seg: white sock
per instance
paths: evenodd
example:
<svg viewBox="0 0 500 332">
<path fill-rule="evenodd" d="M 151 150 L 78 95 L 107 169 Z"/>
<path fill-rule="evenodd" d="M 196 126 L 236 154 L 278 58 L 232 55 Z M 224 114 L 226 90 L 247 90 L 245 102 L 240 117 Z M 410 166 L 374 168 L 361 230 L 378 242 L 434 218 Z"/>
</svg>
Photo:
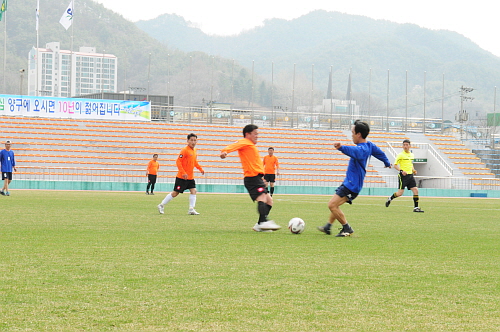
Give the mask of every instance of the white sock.
<svg viewBox="0 0 500 332">
<path fill-rule="evenodd" d="M 189 199 L 189 201 L 190 209 L 194 209 L 194 208 L 196 204 L 196 194 L 190 194 Z"/>
<path fill-rule="evenodd" d="M 169 202 L 174 198 L 170 192 L 163 200 L 161 203 L 163 205 L 167 204 Z"/>
</svg>

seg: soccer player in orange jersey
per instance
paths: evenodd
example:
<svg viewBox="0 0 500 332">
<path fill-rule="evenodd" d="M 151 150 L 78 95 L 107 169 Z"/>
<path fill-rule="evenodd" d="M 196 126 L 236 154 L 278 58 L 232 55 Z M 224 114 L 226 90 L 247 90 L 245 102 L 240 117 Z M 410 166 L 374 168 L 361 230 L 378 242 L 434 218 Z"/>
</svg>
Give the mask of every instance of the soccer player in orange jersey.
<svg viewBox="0 0 500 332">
<path fill-rule="evenodd" d="M 270 194 L 272 198 L 275 190 L 275 184 L 276 176 L 279 175 L 279 165 L 278 158 L 274 154 L 274 148 L 269 146 L 268 151 L 268 155 L 264 157 L 263 161 L 264 167 L 264 180 L 270 184 Z"/>
<path fill-rule="evenodd" d="M 195 209 L 196 199 L 196 186 L 194 178 L 194 166 L 200 171 L 202 175 L 205 173 L 203 169 L 197 161 L 197 152 L 195 148 L 197 141 L 197 135 L 192 133 L 187 136 L 187 146 L 182 149 L 176 161 L 178 171 L 175 182 L 173 191 L 166 196 L 158 206 L 158 210 L 160 214 L 164 214 L 164 205 L 170 202 L 173 198 L 177 197 L 179 193 L 183 193 L 186 189 L 190 189 L 189 206 L 188 215 L 200 215 Z"/>
<path fill-rule="evenodd" d="M 238 140 L 237 142 L 226 147 L 221 151 L 220 158 L 225 159 L 230 152 L 237 151 L 241 161 L 244 174 L 244 184 L 252 200 L 258 202 L 258 208 L 259 218 L 257 223 L 253 226 L 253 230 L 259 232 L 269 232 L 281 229 L 281 227 L 267 217 L 273 205 L 273 199 L 268 193 L 263 179 L 264 171 L 263 163 L 256 145 L 258 138 L 258 126 L 250 124 L 243 128 L 243 139 Z"/>
<path fill-rule="evenodd" d="M 149 195 L 149 194 L 154 195 L 154 190 L 157 178 L 157 173 L 160 166 L 157 160 L 158 158 L 158 154 L 154 154 L 152 159 L 148 164 L 146 172 L 146 176 L 148 177 L 148 182 L 146 190 L 146 194 Z"/>
</svg>

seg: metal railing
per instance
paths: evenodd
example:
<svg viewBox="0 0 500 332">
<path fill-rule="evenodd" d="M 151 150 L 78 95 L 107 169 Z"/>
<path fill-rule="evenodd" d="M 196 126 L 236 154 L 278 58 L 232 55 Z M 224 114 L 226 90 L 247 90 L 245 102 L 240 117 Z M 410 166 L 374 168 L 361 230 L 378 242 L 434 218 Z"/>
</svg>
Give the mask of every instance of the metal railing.
<svg viewBox="0 0 500 332">
<path fill-rule="evenodd" d="M 433 148 L 431 144 L 427 143 L 412 143 L 413 148 L 414 147 L 418 147 L 420 149 L 426 149 L 438 162 L 448 173 L 451 177 L 453 174 L 453 169 L 451 165 Z M 396 143 L 392 142 L 387 142 L 387 144 L 389 148 L 388 150 L 390 154 L 391 154 L 393 158 L 396 158 L 397 154 L 398 154 L 392 144 L 396 144 L 401 145 L 400 141 Z"/>
<path fill-rule="evenodd" d="M 147 182 L 144 169 L 135 169 L 88 167 L 66 167 L 52 166 L 48 167 L 36 166 L 18 166 L 18 172 L 14 173 L 15 180 L 58 181 L 89 182 L 114 182 L 143 183 Z M 415 176 L 419 188 L 457 189 L 478 190 L 500 190 L 500 179 L 490 178 L 440 177 L 421 176 Z M 330 174 L 322 172 L 307 174 L 282 173 L 277 178 L 277 185 L 290 186 L 337 187 L 342 183 L 344 177 L 339 174 Z M 243 178 L 242 172 L 236 171 L 218 171 L 212 173 L 208 171 L 204 176 L 200 174 L 195 176 L 197 184 L 212 184 L 241 185 Z M 398 180 L 396 175 L 382 175 L 373 177 L 366 176 L 364 188 L 398 188 Z M 176 171 L 168 170 L 158 177 L 158 183 L 173 183 Z"/>
<path fill-rule="evenodd" d="M 430 132 L 440 132 L 442 120 L 438 118 L 413 118 L 378 116 L 362 114 L 333 113 L 325 109 L 305 112 L 301 111 L 285 109 L 270 110 L 266 108 L 230 109 L 223 109 L 210 107 L 153 106 L 152 111 L 152 120 L 161 122 L 178 123 L 214 124 L 221 125 L 244 125 L 251 123 L 265 127 L 325 129 L 349 130 L 351 125 L 355 120 L 360 119 L 369 123 L 372 131 Z"/>
<path fill-rule="evenodd" d="M 426 143 L 425 142 L 425 147 L 426 145 L 427 149 L 432 155 L 451 176 L 453 175 L 453 169 L 446 161 L 430 144 Z"/>
</svg>

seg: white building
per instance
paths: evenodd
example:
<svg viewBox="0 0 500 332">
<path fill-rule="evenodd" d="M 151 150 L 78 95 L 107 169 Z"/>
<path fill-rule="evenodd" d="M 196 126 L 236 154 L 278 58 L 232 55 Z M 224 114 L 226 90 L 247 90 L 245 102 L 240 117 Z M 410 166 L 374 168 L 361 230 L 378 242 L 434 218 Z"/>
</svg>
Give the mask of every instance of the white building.
<svg viewBox="0 0 500 332">
<path fill-rule="evenodd" d="M 59 41 L 46 44 L 46 48 L 40 48 L 37 50 L 34 46 L 29 53 L 28 88 L 28 95 L 37 96 L 69 97 L 100 92 L 117 92 L 117 57 L 111 54 L 96 53 L 94 47 L 80 47 L 79 52 L 72 52 L 68 50 L 61 50 Z"/>
<path fill-rule="evenodd" d="M 360 116 L 360 110 L 359 105 L 357 105 L 355 100 L 350 100 L 328 99 L 323 99 L 322 106 L 322 111 L 328 114 L 332 113 L 333 114 L 344 114 L 352 116 Z"/>
</svg>

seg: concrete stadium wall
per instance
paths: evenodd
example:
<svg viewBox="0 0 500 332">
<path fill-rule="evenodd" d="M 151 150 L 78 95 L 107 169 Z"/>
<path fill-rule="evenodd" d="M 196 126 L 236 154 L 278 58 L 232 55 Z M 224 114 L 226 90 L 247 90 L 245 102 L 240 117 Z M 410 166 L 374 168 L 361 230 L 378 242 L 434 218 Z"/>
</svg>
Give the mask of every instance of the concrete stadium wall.
<svg viewBox="0 0 500 332">
<path fill-rule="evenodd" d="M 145 192 L 147 183 L 113 182 L 88 182 L 64 181 L 15 180 L 14 179 L 8 188 L 13 189 L 71 190 L 119 191 L 124 191 Z M 489 198 L 500 198 L 500 190 L 477 190 L 447 189 L 419 188 L 419 194 L 423 197 L 470 197 L 479 194 L 485 194 Z M 303 186 L 276 186 L 276 195 L 285 194 L 329 195 L 333 195 L 337 187 Z M 205 184 L 198 184 L 197 188 L 199 192 L 212 193 L 247 193 L 243 185 Z M 364 188 L 359 195 L 378 196 L 389 196 L 396 191 L 396 188 Z M 166 193 L 172 191 L 173 183 L 156 183 L 155 190 L 156 193 Z M 404 196 L 411 196 L 410 192 L 406 191 Z"/>
</svg>

